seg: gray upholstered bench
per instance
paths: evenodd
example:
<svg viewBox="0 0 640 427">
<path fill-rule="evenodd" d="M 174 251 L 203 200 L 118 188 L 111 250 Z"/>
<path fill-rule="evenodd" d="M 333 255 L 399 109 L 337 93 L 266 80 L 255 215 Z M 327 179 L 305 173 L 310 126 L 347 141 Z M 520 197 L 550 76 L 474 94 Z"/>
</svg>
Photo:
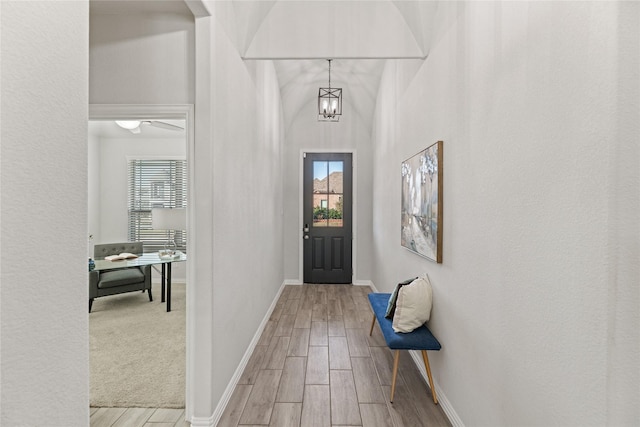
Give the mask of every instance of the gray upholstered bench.
<svg viewBox="0 0 640 427">
<path fill-rule="evenodd" d="M 369 293 L 368 297 L 374 314 L 370 331 L 371 336 L 376 319 L 377 319 L 386 342 L 389 348 L 395 351 L 390 400 L 393 403 L 399 360 L 399 354 L 400 350 L 420 350 L 422 355 L 425 366 L 434 403 L 438 403 L 432 377 L 427 354 L 427 350 L 440 350 L 441 346 L 426 325 L 423 325 L 409 333 L 396 333 L 392 327 L 392 320 L 385 317 L 388 302 L 391 294 L 387 293 Z"/>
</svg>

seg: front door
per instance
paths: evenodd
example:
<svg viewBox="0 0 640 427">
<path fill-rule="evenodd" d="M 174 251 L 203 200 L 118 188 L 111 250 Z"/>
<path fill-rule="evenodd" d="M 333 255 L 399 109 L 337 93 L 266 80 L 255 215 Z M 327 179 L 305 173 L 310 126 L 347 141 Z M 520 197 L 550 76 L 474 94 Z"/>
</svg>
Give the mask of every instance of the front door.
<svg viewBox="0 0 640 427">
<path fill-rule="evenodd" d="M 303 245 L 304 283 L 352 283 L 352 153 L 304 153 L 303 180 L 304 202 L 303 215 Z"/>
</svg>

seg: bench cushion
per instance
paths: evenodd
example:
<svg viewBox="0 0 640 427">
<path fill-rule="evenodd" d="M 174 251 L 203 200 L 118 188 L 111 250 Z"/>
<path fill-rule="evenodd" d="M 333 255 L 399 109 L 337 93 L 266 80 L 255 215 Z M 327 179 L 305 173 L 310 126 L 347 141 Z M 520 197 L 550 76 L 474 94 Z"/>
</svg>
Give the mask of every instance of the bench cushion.
<svg viewBox="0 0 640 427">
<path fill-rule="evenodd" d="M 136 267 L 100 272 L 98 288 L 108 288 L 121 286 L 143 282 L 145 281 L 145 275 Z"/>
<path fill-rule="evenodd" d="M 385 317 L 388 301 L 391 295 L 390 293 L 369 293 L 368 297 L 373 311 L 379 324 L 386 342 L 390 349 L 397 350 L 441 350 L 441 345 L 427 327 L 423 325 L 409 333 L 396 333 L 392 327 L 392 320 Z"/>
</svg>

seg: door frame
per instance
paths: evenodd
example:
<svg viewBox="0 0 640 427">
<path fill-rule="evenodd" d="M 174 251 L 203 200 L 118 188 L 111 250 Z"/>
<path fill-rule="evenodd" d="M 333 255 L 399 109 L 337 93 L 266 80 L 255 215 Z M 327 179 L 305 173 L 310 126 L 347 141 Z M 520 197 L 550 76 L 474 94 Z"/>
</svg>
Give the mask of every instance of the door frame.
<svg viewBox="0 0 640 427">
<path fill-rule="evenodd" d="M 191 259 L 195 251 L 197 235 L 194 230 L 195 210 L 192 202 L 195 198 L 195 186 L 194 163 L 195 149 L 194 126 L 194 106 L 190 104 L 166 105 L 144 104 L 89 104 L 88 120 L 104 120 L 129 119 L 133 117 L 144 120 L 167 119 L 185 120 L 186 157 L 188 166 L 188 196 L 189 204 L 187 208 L 187 252 L 192 254 Z M 195 373 L 204 369 L 198 367 L 194 361 L 195 347 L 196 340 L 194 327 L 196 318 L 198 288 L 196 283 L 190 283 L 190 279 L 195 277 L 195 262 L 186 262 L 186 282 L 187 290 L 186 299 L 185 374 L 185 414 L 190 421 L 193 412 Z"/>
<path fill-rule="evenodd" d="M 299 211 L 299 221 L 297 234 L 299 243 L 299 283 L 304 284 L 304 253 L 303 238 L 304 216 L 304 153 L 352 153 L 352 166 L 353 170 L 352 177 L 352 268 L 353 271 L 351 280 L 352 284 L 356 282 L 357 272 L 357 217 L 358 207 L 357 200 L 357 169 L 357 149 L 332 149 L 322 148 L 318 149 L 306 148 L 301 148 L 299 154 L 299 201 L 298 205 Z"/>
</svg>

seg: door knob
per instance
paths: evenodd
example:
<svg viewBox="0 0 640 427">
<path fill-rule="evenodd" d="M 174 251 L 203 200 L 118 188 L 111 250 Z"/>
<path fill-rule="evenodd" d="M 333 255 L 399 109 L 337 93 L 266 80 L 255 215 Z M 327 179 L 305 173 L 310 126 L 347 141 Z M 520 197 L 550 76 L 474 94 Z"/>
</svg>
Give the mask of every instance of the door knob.
<svg viewBox="0 0 640 427">
<path fill-rule="evenodd" d="M 305 234 L 304 237 L 305 240 L 308 240 L 309 239 L 309 235 Z"/>
</svg>

